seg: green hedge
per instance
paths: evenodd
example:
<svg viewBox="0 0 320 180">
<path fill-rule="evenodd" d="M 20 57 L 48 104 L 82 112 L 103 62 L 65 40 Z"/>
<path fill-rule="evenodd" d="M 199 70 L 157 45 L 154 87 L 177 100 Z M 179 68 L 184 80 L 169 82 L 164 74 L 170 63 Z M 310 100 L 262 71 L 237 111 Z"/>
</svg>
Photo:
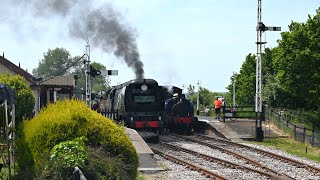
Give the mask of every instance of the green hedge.
<svg viewBox="0 0 320 180">
<path fill-rule="evenodd" d="M 15 106 L 16 112 L 15 122 L 17 127 L 23 119 L 27 119 L 32 117 L 35 103 L 35 99 L 33 95 L 29 85 L 23 77 L 18 75 L 12 76 L 14 75 L 4 74 L 0 74 L 0 84 L 5 84 L 15 91 L 16 102 Z"/>
<path fill-rule="evenodd" d="M 135 149 L 125 132 L 122 128 L 110 120 L 92 110 L 86 106 L 84 102 L 75 100 L 66 100 L 64 101 L 59 101 L 54 104 L 51 104 L 40 112 L 39 115 L 28 121 L 23 122 L 18 134 L 20 134 L 17 140 L 17 160 L 19 173 L 28 175 L 30 177 L 40 173 L 49 161 L 50 151 L 55 145 L 65 141 L 69 141 L 82 136 L 87 138 L 86 145 L 93 148 L 99 148 L 103 147 L 103 151 L 111 157 L 116 157 L 122 160 L 126 168 L 124 168 L 131 178 L 136 176 L 138 163 L 138 157 Z"/>
</svg>

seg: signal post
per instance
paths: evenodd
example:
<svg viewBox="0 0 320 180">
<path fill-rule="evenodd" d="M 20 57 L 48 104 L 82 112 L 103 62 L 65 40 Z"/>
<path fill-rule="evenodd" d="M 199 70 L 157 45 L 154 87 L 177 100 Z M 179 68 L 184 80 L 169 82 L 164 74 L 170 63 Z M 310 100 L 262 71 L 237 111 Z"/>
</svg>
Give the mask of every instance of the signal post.
<svg viewBox="0 0 320 180">
<path fill-rule="evenodd" d="M 85 99 L 87 106 L 91 107 L 92 103 L 91 100 L 92 92 L 91 79 L 97 76 L 102 75 L 106 76 L 111 75 L 118 75 L 118 70 L 97 70 L 91 65 L 90 64 L 90 46 L 88 41 L 87 40 L 86 51 L 86 58 L 84 61 L 85 74 L 86 80 Z"/>
<path fill-rule="evenodd" d="M 262 48 L 264 48 L 264 44 L 266 44 L 266 42 L 262 42 L 262 34 L 266 31 L 281 31 L 281 27 L 269 27 L 265 26 L 263 22 L 261 20 L 261 0 L 258 0 L 258 15 L 256 31 L 257 31 L 257 43 L 256 41 L 257 47 L 256 68 L 256 91 L 255 102 L 256 122 L 255 126 L 256 128 L 256 141 L 263 141 L 264 136 L 262 128 L 263 113 L 264 113 L 262 109 L 262 52 L 263 52 Z"/>
</svg>

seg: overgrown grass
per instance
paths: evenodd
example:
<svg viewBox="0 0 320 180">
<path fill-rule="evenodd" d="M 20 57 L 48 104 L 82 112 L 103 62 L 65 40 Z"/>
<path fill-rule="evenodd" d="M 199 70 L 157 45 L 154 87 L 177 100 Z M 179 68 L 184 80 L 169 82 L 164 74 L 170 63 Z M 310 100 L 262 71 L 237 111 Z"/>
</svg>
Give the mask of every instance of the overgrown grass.
<svg viewBox="0 0 320 180">
<path fill-rule="evenodd" d="M 251 141 L 246 143 L 255 144 L 266 146 L 273 147 L 279 150 L 282 150 L 286 152 L 297 156 L 302 157 L 319 162 L 320 164 L 320 155 L 319 157 L 320 152 L 320 148 L 318 147 L 312 147 L 311 145 L 303 143 L 297 142 L 288 138 L 267 138 L 269 139 L 264 139 L 264 141 L 262 142 L 253 142 Z"/>
</svg>

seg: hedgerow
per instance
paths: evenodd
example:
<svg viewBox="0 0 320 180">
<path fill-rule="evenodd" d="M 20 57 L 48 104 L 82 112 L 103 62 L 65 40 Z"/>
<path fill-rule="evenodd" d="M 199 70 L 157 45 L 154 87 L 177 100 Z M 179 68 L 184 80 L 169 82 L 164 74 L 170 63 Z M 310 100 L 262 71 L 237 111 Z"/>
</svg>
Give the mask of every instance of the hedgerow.
<svg viewBox="0 0 320 180">
<path fill-rule="evenodd" d="M 19 173 L 26 173 L 26 169 L 29 172 L 28 176 L 33 176 L 36 174 L 41 174 L 45 169 L 50 161 L 50 152 L 54 146 L 62 142 L 71 141 L 79 137 L 85 137 L 87 140 L 85 144 L 87 149 L 102 149 L 103 153 L 107 154 L 112 158 L 120 159 L 123 163 L 123 167 L 119 166 L 114 166 L 124 169 L 129 178 L 133 178 L 136 176 L 138 163 L 138 157 L 135 149 L 123 129 L 115 123 L 87 107 L 82 101 L 72 100 L 64 100 L 49 105 L 44 109 L 35 117 L 29 121 L 22 122 L 22 126 L 19 130 L 19 140 L 17 140 L 17 157 Z M 86 168 L 92 173 L 87 165 L 90 161 L 89 159 L 86 164 L 81 168 Z M 115 169 L 110 169 L 112 170 L 121 177 L 120 171 Z M 114 173 L 112 172 L 104 172 L 107 174 Z"/>
</svg>

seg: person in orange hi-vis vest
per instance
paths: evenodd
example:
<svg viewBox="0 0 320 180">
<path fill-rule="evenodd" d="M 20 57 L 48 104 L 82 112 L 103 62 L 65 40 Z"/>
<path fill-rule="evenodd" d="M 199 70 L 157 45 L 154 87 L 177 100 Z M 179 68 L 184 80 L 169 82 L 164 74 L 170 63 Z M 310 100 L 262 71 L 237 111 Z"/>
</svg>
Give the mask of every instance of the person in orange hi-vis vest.
<svg viewBox="0 0 320 180">
<path fill-rule="evenodd" d="M 222 102 L 217 96 L 214 102 L 215 108 L 215 109 L 216 118 L 214 119 L 220 119 L 220 108 L 222 104 Z"/>
</svg>

